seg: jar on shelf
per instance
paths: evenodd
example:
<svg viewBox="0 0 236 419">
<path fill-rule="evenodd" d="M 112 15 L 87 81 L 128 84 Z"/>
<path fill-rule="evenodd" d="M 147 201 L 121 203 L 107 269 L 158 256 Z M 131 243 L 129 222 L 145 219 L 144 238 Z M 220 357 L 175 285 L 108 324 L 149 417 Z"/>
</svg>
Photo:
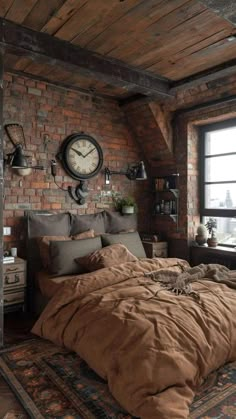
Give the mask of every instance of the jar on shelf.
<svg viewBox="0 0 236 419">
<path fill-rule="evenodd" d="M 172 212 L 171 211 L 170 201 L 165 201 L 164 204 L 164 212 L 163 210 L 164 214 L 168 215 Z"/>
</svg>

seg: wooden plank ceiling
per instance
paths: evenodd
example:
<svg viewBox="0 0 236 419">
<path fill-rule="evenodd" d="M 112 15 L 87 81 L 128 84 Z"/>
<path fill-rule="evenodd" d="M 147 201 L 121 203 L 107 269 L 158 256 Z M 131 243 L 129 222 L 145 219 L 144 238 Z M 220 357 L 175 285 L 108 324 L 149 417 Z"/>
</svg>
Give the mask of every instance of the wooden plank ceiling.
<svg viewBox="0 0 236 419">
<path fill-rule="evenodd" d="M 130 71 L 134 69 L 138 70 L 140 76 L 150 75 L 164 80 L 161 93 L 166 94 L 164 82 L 168 82 L 168 87 L 187 82 L 193 78 L 199 82 L 207 73 L 214 79 L 219 71 L 221 76 L 228 63 L 231 68 L 231 73 L 236 71 L 236 29 L 232 21 L 226 19 L 218 8 L 216 13 L 211 7 L 212 0 L 198 1 L 194 0 L 52 0 L 0 0 L 0 17 L 38 32 L 44 33 L 77 47 L 83 48 L 111 62 L 125 65 Z M 71 86 L 118 98 L 125 98 L 138 93 L 150 94 L 147 88 L 139 90 L 140 79 L 128 90 L 127 85 L 130 80 L 125 79 L 127 84 L 116 83 L 105 74 L 102 79 L 90 68 L 90 74 L 64 66 L 59 66 L 56 59 L 46 63 L 40 56 L 29 56 L 5 49 L 5 69 L 34 76 L 67 86 Z M 149 84 L 152 86 L 153 78 Z"/>
</svg>

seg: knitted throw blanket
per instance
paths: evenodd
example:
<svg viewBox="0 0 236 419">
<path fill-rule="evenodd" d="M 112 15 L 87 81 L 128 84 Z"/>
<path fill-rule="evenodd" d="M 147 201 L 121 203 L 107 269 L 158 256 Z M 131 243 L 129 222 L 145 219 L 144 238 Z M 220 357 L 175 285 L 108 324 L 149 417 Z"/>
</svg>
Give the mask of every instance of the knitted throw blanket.
<svg viewBox="0 0 236 419">
<path fill-rule="evenodd" d="M 145 272 L 145 276 L 150 278 L 155 281 L 161 283 L 163 287 L 164 287 L 177 295 L 181 295 L 183 294 L 192 296 L 199 299 L 198 293 L 194 292 L 191 285 L 194 282 L 200 279 L 210 280 L 216 282 L 225 284 L 231 288 L 236 289 L 236 271 L 231 271 L 226 267 L 222 265 L 216 264 L 201 264 L 197 266 L 192 268 L 186 268 L 184 271 L 181 266 L 182 273 L 172 271 L 167 269 L 163 269 L 146 273 Z"/>
</svg>

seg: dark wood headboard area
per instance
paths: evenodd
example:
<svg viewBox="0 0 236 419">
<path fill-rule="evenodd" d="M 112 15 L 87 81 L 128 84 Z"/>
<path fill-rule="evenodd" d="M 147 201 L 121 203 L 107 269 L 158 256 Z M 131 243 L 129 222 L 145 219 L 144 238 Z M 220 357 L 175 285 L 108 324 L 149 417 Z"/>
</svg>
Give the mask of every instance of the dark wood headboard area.
<svg viewBox="0 0 236 419">
<path fill-rule="evenodd" d="M 96 234 L 109 233 L 118 233 L 133 230 L 137 230 L 137 218 L 136 214 L 130 215 L 122 215 L 118 212 L 104 211 L 92 214 L 79 215 L 75 215 L 68 212 L 62 213 L 55 213 L 47 211 L 25 211 L 26 233 L 26 248 L 27 270 L 28 307 L 34 299 L 32 297 L 34 292 L 35 284 L 35 273 L 41 271 L 43 268 L 40 256 L 37 240 L 38 237 L 47 236 L 68 236 L 68 238 L 76 234 L 92 229 L 94 230 Z"/>
<path fill-rule="evenodd" d="M 60 228 L 60 214 L 55 214 L 51 212 L 47 211 L 27 211 L 25 213 L 24 220 L 26 232 L 25 243 L 26 248 L 27 272 L 27 307 L 29 311 L 34 312 L 35 279 L 35 274 L 41 270 L 42 270 L 42 264 L 41 260 L 38 246 L 37 241 L 37 237 L 49 235 L 51 231 L 55 231 L 55 235 L 61 235 Z M 71 220 L 69 213 L 67 213 L 68 221 L 68 228 L 67 233 L 69 236 Z M 51 229 L 49 228 L 51 223 Z"/>
</svg>

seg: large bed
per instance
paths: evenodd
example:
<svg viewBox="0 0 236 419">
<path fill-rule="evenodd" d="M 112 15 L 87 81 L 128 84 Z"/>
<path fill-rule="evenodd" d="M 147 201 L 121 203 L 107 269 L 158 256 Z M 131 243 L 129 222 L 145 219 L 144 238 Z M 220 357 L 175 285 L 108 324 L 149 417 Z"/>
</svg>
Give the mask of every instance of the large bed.
<svg viewBox="0 0 236 419">
<path fill-rule="evenodd" d="M 67 217 L 60 215 L 49 216 L 46 225 L 34 228 L 39 219 L 34 215 L 29 217 L 28 222 L 30 234 L 29 240 L 36 239 L 37 245 L 44 236 L 51 237 L 48 247 L 50 256 L 44 264 L 44 269 L 48 263 L 48 270 L 41 274 L 41 280 L 34 277 L 33 292 L 44 294 L 50 290 L 46 297 L 47 303 L 33 328 L 33 333 L 76 352 L 100 376 L 107 381 L 112 394 L 122 407 L 135 417 L 166 419 L 188 419 L 189 409 L 197 390 L 209 374 L 228 362 L 236 360 L 236 274 L 221 265 L 202 265 L 191 269 L 187 261 L 174 258 L 146 258 L 135 224 L 130 225 L 131 219 L 120 220 L 117 214 L 113 224 L 113 214 L 99 214 L 95 224 L 88 219 L 89 225 L 81 225 L 81 219 L 69 217 L 69 231 L 65 231 L 63 223 Z M 94 230 L 94 237 L 77 237 L 88 230 Z M 56 240 L 52 225 L 57 222 L 61 216 Z M 34 247 L 34 260 L 42 256 L 42 252 Z M 104 230 L 99 224 L 104 217 Z M 32 265 L 30 271 L 33 279 Z"/>
</svg>

